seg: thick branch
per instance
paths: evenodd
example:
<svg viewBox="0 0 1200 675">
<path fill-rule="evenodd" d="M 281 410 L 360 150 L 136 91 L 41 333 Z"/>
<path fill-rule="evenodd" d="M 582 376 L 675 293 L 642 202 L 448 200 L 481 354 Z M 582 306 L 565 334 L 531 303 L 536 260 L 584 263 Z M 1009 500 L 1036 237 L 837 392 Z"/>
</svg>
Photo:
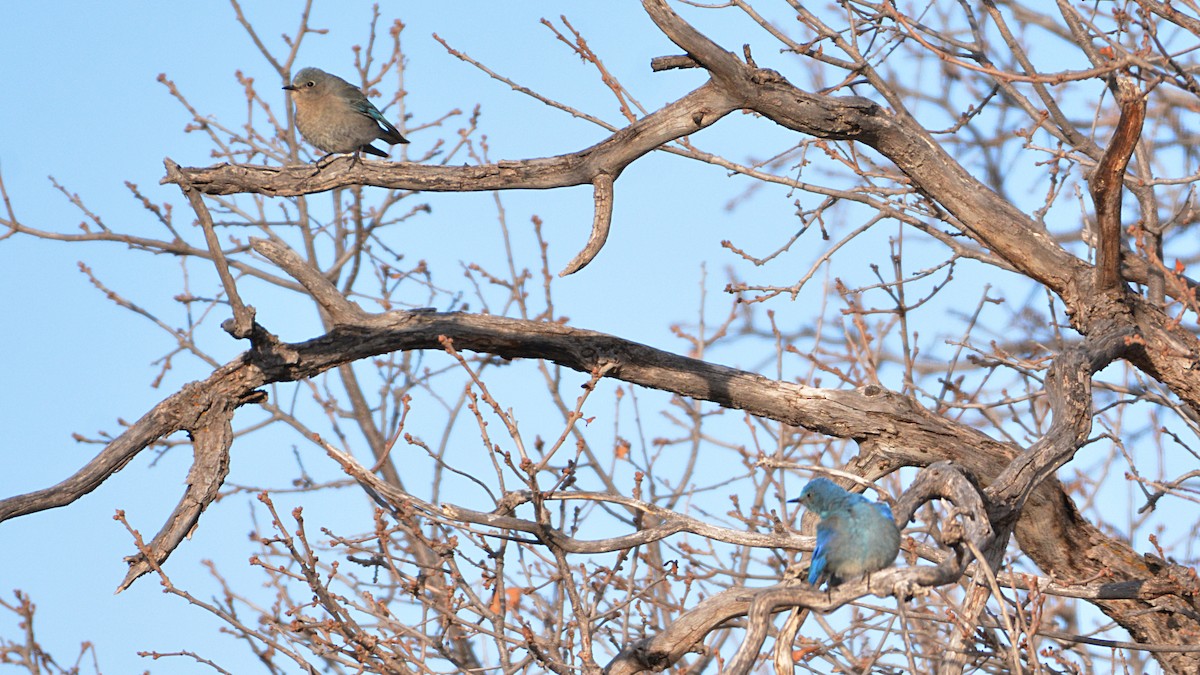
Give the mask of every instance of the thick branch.
<svg viewBox="0 0 1200 675">
<path fill-rule="evenodd" d="M 1119 329 L 1100 337 L 1090 336 L 1081 344 L 1066 348 L 1055 359 L 1045 379 L 1045 386 L 1053 416 L 1050 428 L 1029 450 L 1010 464 L 988 489 L 990 498 L 1004 503 L 1009 513 L 1016 514 L 1030 493 L 1074 457 L 1077 450 L 1087 442 L 1092 426 L 1092 379 L 1094 374 L 1122 356 L 1129 350 L 1132 330 Z"/>
<path fill-rule="evenodd" d="M 236 406 L 227 398 L 203 414 L 199 426 L 192 432 L 195 458 L 187 476 L 185 493 L 160 531 L 146 547 L 128 559 L 130 569 L 118 588 L 118 592 L 125 590 L 138 578 L 161 565 L 197 524 L 202 513 L 217 497 L 229 469 L 230 450 L 234 437 L 232 421 Z M 153 558 L 152 562 L 146 559 L 147 554 Z"/>
<path fill-rule="evenodd" d="M 940 445 L 956 437 L 967 449 L 991 442 L 981 433 L 930 414 L 906 398 L 873 386 L 857 391 L 822 389 L 772 380 L 756 374 L 673 354 L 601 333 L 549 323 L 462 313 L 392 312 L 341 325 L 322 337 L 298 344 L 275 343 L 267 333 L 255 336 L 255 348 L 214 372 L 205 381 L 188 385 L 126 430 L 75 476 L 53 488 L 0 501 L 0 520 L 67 504 L 92 490 L 144 448 L 175 431 L 194 428 L 201 413 L 224 398 L 242 401 L 256 396 L 255 390 L 265 384 L 311 378 L 333 367 L 393 351 L 442 348 L 438 336 L 452 337 L 457 348 L 511 358 L 542 358 L 584 373 L 603 363 L 614 363 L 609 377 L 715 403 L 834 436 L 866 439 L 875 436 L 914 445 Z"/>
<path fill-rule="evenodd" d="M 570 261 L 560 273 L 560 276 L 566 276 L 580 270 L 594 259 L 607 240 L 612 220 L 614 196 L 614 176 L 606 174 L 599 174 L 593 182 L 594 196 L 594 217 L 592 231 L 585 247 L 575 258 Z"/>
<path fill-rule="evenodd" d="M 1095 208 L 1098 239 L 1097 253 L 1096 286 L 1099 292 L 1116 289 L 1120 281 L 1120 245 L 1122 240 L 1121 209 L 1125 170 L 1139 140 L 1146 112 L 1146 101 L 1137 90 L 1136 85 L 1127 77 L 1119 77 L 1115 83 L 1121 108 L 1121 115 L 1108 147 L 1091 178 L 1089 187 Z"/>
<path fill-rule="evenodd" d="M 681 356 L 607 335 L 555 324 L 482 315 L 394 312 L 365 318 L 362 323 L 340 326 L 323 337 L 297 344 L 275 343 L 266 335 L 255 335 L 255 348 L 219 369 L 204 381 L 187 385 L 129 428 L 77 474 L 55 487 L 0 501 L 0 521 L 73 502 L 124 466 L 137 452 L 177 430 L 195 428 L 205 411 L 223 401 L 246 402 L 254 399 L 263 385 L 312 377 L 339 365 L 393 351 L 442 348 L 438 336 L 452 337 L 457 348 L 512 358 L 542 358 L 584 373 L 608 363 L 611 378 L 711 402 L 836 437 L 857 439 L 865 448 L 876 449 L 900 464 L 922 466 L 944 459 L 955 461 L 988 485 L 1020 452 L 973 429 L 937 416 L 904 397 L 871 385 L 855 391 L 824 389 L 771 380 L 760 375 Z M 1185 613 L 1194 589 L 1180 587 L 1182 577 L 1165 564 L 1141 557 L 1121 541 L 1103 534 L 1079 517 L 1058 482 L 1049 478 L 1029 496 L 1016 531 L 1023 548 L 1041 568 L 1068 578 L 1088 578 L 1105 569 L 1115 571 L 1121 579 L 1141 579 L 1179 597 L 1155 603 Z M 1138 613 L 1133 633 L 1165 642 L 1166 622 L 1160 614 Z M 1126 603 L 1125 615 L 1147 603 L 1140 601 L 1112 601 Z M 1189 621 L 1187 613 L 1172 614 L 1172 621 Z"/>
<path fill-rule="evenodd" d="M 53 487 L 0 500 L 0 522 L 15 517 L 70 504 L 98 487 L 108 478 L 123 468 L 142 450 L 178 431 L 185 431 L 198 427 L 200 418 L 208 408 L 219 403 L 225 395 L 235 391 L 237 400 L 242 401 L 258 397 L 254 390 L 258 385 L 244 380 L 246 374 L 240 358 L 218 370 L 203 383 L 189 383 L 178 392 L 160 403 L 105 447 L 101 452 L 74 475 Z M 211 386 L 218 382 L 222 386 Z"/>
<path fill-rule="evenodd" d="M 727 95 L 784 127 L 820 138 L 860 141 L 878 150 L 913 180 L 914 184 L 948 210 L 969 228 L 970 234 L 1017 269 L 1061 294 L 1066 291 L 1074 272 L 1086 269 L 1086 265 L 1057 245 L 1044 228 L 964 169 L 909 115 L 890 114 L 868 99 L 857 97 L 830 97 L 801 91 L 775 71 L 752 68 L 705 37 L 672 11 L 664 0 L 643 0 L 643 6 L 661 30 L 713 75 L 713 81 L 727 90 Z"/>
<path fill-rule="evenodd" d="M 366 185 L 396 189 L 458 192 L 515 189 L 545 189 L 592 184 L 595 190 L 595 212 L 592 231 L 587 247 L 564 268 L 563 275 L 578 271 L 593 259 L 605 242 L 611 220 L 614 181 L 629 164 L 662 145 L 705 128 L 739 107 L 720 89 L 708 83 L 671 104 L 612 134 L 608 139 L 578 152 L 547 158 L 503 162 L 480 166 L 435 166 L 336 159 L 314 173 L 311 165 L 276 167 L 223 164 L 205 168 L 183 168 L 166 159 L 167 175 L 161 181 L 212 195 L 259 193 L 274 196 L 299 196 L 354 185 Z"/>
</svg>

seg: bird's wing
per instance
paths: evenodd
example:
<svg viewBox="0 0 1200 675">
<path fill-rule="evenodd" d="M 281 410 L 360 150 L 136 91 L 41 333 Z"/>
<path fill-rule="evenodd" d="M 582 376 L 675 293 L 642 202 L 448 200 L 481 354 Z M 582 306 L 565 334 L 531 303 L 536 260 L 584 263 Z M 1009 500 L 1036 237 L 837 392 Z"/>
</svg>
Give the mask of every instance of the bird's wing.
<svg viewBox="0 0 1200 675">
<path fill-rule="evenodd" d="M 369 117 L 374 121 L 381 125 L 385 131 L 383 138 L 392 144 L 399 143 L 408 143 L 401 134 L 370 101 L 364 98 L 360 101 L 355 101 L 351 103 L 352 107 L 358 112 Z"/>
<path fill-rule="evenodd" d="M 828 526 L 823 522 L 817 527 L 816 538 L 816 542 L 809 571 L 808 583 L 816 586 L 824 574 L 827 562 L 826 557 L 831 540 L 834 534 L 833 528 Z"/>
</svg>

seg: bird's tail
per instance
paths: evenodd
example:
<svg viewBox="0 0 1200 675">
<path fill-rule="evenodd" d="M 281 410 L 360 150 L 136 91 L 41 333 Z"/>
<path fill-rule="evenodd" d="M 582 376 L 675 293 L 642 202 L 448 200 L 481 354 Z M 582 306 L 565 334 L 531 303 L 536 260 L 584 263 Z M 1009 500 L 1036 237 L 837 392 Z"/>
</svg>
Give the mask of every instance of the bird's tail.
<svg viewBox="0 0 1200 675">
<path fill-rule="evenodd" d="M 364 145 L 359 149 L 363 152 L 374 155 L 380 157 L 389 157 L 388 153 L 385 152 L 373 146 L 368 144 L 369 145 Z"/>
<path fill-rule="evenodd" d="M 380 137 L 383 140 L 390 144 L 406 144 L 410 142 L 407 139 L 403 137 L 397 129 L 389 123 L 385 121 L 383 123 L 384 130 Z"/>
</svg>

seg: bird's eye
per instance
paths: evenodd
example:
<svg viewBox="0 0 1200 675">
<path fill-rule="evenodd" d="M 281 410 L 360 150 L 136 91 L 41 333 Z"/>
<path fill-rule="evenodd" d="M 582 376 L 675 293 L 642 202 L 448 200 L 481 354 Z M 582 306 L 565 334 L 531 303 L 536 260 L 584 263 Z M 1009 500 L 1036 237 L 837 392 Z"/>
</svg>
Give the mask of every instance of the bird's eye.
<svg viewBox="0 0 1200 675">
<path fill-rule="evenodd" d="M 305 83 L 305 87 L 306 86 L 310 88 L 315 86 L 315 81 L 309 81 Z"/>
</svg>

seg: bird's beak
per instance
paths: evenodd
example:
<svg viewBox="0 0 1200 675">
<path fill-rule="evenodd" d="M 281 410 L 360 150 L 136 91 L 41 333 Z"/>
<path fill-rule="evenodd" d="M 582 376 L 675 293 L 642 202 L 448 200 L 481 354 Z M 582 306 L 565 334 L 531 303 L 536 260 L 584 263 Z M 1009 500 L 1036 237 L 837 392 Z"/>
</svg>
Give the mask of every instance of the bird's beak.
<svg viewBox="0 0 1200 675">
<path fill-rule="evenodd" d="M 282 87 L 283 90 L 286 90 L 293 91 L 297 89 L 295 86 L 289 84 Z"/>
</svg>

